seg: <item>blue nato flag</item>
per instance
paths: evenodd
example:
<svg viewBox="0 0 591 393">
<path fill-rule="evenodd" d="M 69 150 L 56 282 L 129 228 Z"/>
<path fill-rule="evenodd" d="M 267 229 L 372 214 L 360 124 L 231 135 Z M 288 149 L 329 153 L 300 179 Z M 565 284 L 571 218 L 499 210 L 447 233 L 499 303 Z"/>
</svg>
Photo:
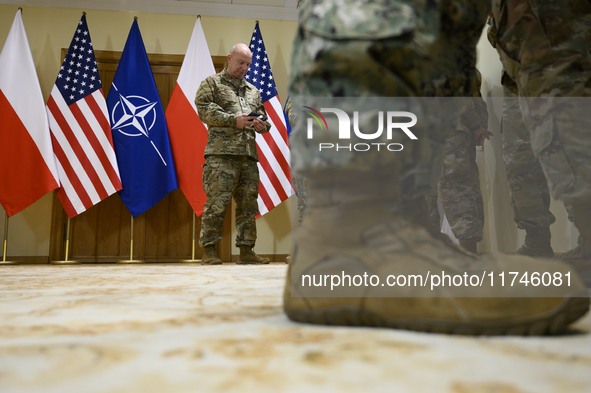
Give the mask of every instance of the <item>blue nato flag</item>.
<svg viewBox="0 0 591 393">
<path fill-rule="evenodd" d="M 178 186 L 175 169 L 164 112 L 145 49 L 137 21 L 134 20 L 107 99 L 107 104 L 112 130 L 113 140 L 123 187 L 119 194 L 132 216 L 136 217 L 145 212 Z"/>
</svg>

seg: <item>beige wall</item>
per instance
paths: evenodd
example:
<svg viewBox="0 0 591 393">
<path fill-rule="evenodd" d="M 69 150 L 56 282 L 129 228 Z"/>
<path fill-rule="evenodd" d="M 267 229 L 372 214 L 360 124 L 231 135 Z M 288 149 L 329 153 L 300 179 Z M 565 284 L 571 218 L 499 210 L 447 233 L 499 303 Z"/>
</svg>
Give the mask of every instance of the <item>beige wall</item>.
<svg viewBox="0 0 591 393">
<path fill-rule="evenodd" d="M 87 10 L 87 18 L 93 45 L 96 50 L 122 51 L 135 15 L 139 17 L 138 22 L 147 53 L 172 54 L 185 54 L 196 19 L 196 16 L 93 10 Z M 69 46 L 74 30 L 83 10 L 45 7 L 23 7 L 23 19 L 44 98 L 48 98 L 61 63 L 61 49 Z M 48 256 L 51 213 L 53 193 L 49 193 L 34 204 L 9 220 L 8 256 Z M 287 98 L 287 85 L 292 42 L 296 29 L 296 22 L 260 19 L 259 24 L 262 32 L 281 102 Z M 249 42 L 255 25 L 255 19 L 214 17 L 204 16 L 201 21 L 211 55 L 226 55 L 236 42 Z M 256 249 L 260 253 L 288 254 L 290 245 L 290 203 L 287 201 L 256 221 L 260 233 Z M 4 44 L 18 7 L 11 5 L 0 5 L 0 46 Z M 0 206 L 0 235 L 4 236 L 4 211 Z"/>
</svg>

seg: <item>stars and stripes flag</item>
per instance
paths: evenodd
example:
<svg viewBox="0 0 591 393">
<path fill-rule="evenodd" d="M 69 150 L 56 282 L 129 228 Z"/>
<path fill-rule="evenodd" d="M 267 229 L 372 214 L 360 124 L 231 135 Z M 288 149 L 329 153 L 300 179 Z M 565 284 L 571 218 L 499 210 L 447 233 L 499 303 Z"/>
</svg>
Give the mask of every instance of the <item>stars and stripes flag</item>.
<svg viewBox="0 0 591 393">
<path fill-rule="evenodd" d="M 27 207 L 49 192 L 59 187 L 58 171 L 53 153 L 45 105 L 23 21 L 20 8 L 16 15 L 0 55 L 0 201 L 8 216 L 14 215 Z"/>
<path fill-rule="evenodd" d="M 247 81 L 253 84 L 259 91 L 272 127 L 270 132 L 262 134 L 256 134 L 256 140 L 259 159 L 258 167 L 260 180 L 258 202 L 259 216 L 263 215 L 285 200 L 293 194 L 293 189 L 291 184 L 290 153 L 286 125 L 282 108 L 278 95 L 260 30 L 257 20 L 250 43 L 250 47 L 253 57 L 248 73 L 245 77 Z"/>
<path fill-rule="evenodd" d="M 198 89 L 202 81 L 209 76 L 215 74 L 215 69 L 204 34 L 200 18 L 198 18 L 195 24 L 189 45 L 182 64 L 175 86 L 166 111 L 166 117 L 179 186 L 193 209 L 198 216 L 202 215 L 205 203 L 207 198 L 203 189 L 202 178 L 203 170 L 202 166 L 205 162 L 204 153 L 208 137 L 206 125 L 199 119 L 194 100 Z"/>
<path fill-rule="evenodd" d="M 104 96 L 85 15 L 80 20 L 51 92 L 47 105 L 47 109 L 54 153 L 57 160 L 61 186 L 56 192 L 67 214 L 71 218 L 81 213 L 121 189 L 122 187 L 114 149 L 106 102 Z"/>
</svg>

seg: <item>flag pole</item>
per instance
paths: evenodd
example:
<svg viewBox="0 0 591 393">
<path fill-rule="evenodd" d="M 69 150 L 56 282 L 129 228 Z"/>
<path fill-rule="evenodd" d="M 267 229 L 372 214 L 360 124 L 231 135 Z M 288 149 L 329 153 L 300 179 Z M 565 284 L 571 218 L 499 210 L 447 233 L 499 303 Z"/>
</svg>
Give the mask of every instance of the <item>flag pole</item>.
<svg viewBox="0 0 591 393">
<path fill-rule="evenodd" d="M 142 264 L 146 262 L 143 260 L 137 260 L 133 259 L 133 247 L 134 227 L 134 218 L 132 214 L 131 219 L 131 228 L 130 233 L 131 231 L 130 244 L 130 258 L 127 260 L 120 260 L 116 262 L 119 264 Z"/>
<path fill-rule="evenodd" d="M 195 233 L 196 229 L 196 216 L 195 212 L 191 211 L 193 212 L 192 235 L 192 250 L 191 259 L 178 261 L 181 263 L 197 263 L 202 261 L 195 259 L 196 239 Z"/>
<path fill-rule="evenodd" d="M 16 261 L 7 261 L 6 258 L 7 248 L 8 228 L 9 217 L 6 211 L 5 213 L 5 225 L 4 232 L 3 253 L 3 257 L 1 263 L 0 261 L 0 265 L 19 265 L 20 263 Z"/>
<path fill-rule="evenodd" d="M 71 220 L 68 216 L 67 227 L 66 226 L 65 248 L 65 256 L 64 260 L 58 261 L 51 261 L 50 264 L 57 265 L 69 265 L 80 264 L 80 262 L 78 261 L 74 261 L 67 259 L 69 258 L 69 254 L 70 232 Z"/>
</svg>

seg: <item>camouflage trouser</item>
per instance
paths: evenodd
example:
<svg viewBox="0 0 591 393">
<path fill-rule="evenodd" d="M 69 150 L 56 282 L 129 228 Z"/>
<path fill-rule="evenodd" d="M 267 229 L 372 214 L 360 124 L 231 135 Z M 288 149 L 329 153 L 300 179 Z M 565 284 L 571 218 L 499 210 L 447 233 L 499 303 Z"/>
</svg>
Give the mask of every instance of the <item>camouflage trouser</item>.
<svg viewBox="0 0 591 393">
<path fill-rule="evenodd" d="M 555 216 L 549 211 L 550 199 L 550 194 L 546 180 L 539 162 L 533 153 L 530 142 L 530 135 L 523 121 L 517 97 L 517 87 L 511 79 L 504 76 L 504 93 L 502 127 L 503 141 L 503 156 L 507 178 L 511 194 L 511 202 L 514 214 L 514 219 L 519 229 L 526 229 L 530 227 L 548 227 L 555 222 Z"/>
<path fill-rule="evenodd" d="M 553 197 L 567 203 L 589 203 L 591 199 L 591 140 L 588 133 L 591 128 L 591 116 L 589 112 L 591 91 L 591 5 L 588 1 L 572 0 L 559 2 L 550 0 L 493 0 L 493 12 L 499 28 L 497 34 L 497 46 L 508 72 L 519 88 L 520 106 L 524 121 L 530 133 L 532 150 L 540 163 Z M 507 60 L 509 56 L 520 64 L 515 70 Z"/>
<path fill-rule="evenodd" d="M 428 214 L 428 220 L 434 225 L 439 226 L 439 214 L 436 201 L 438 196 L 454 236 L 459 240 L 470 240 L 478 242 L 482 240 L 484 221 L 484 208 L 480 185 L 478 168 L 476 162 L 476 152 L 472 136 L 467 133 L 458 131 L 454 136 L 448 139 L 441 175 L 437 184 L 437 191 L 433 190 L 431 194 L 427 196 Z"/>
<path fill-rule="evenodd" d="M 236 228 L 237 232 L 236 241 L 236 246 L 245 245 L 254 246 L 256 239 L 256 228 L 255 217 L 258 211 L 257 201 L 259 186 L 259 175 L 256 161 L 250 157 L 244 156 L 218 155 L 211 155 L 206 157 L 203 174 L 203 186 L 207 197 L 202 218 L 200 238 L 199 243 L 201 247 L 217 244 L 222 238 L 223 230 L 223 224 L 227 208 L 233 196 L 236 203 Z"/>
<path fill-rule="evenodd" d="M 398 2 L 384 2 L 361 0 L 331 1 L 310 0 L 302 2 L 299 7 L 299 29 L 295 39 L 291 65 L 290 94 L 293 100 L 293 109 L 301 111 L 301 107 L 322 108 L 322 103 L 314 98 L 331 97 L 357 98 L 358 102 L 335 107 L 351 114 L 355 111 L 362 112 L 370 107 L 364 97 L 400 97 L 468 95 L 475 72 L 473 51 L 486 19 L 487 6 L 473 8 L 472 1 L 461 8 L 445 8 L 436 2 L 416 4 L 410 1 Z M 311 181 L 324 169 L 348 173 L 389 173 L 382 181 L 399 183 L 402 197 L 415 198 L 425 194 L 436 181 L 441 169 L 440 165 L 450 128 L 441 126 L 440 112 L 431 106 L 413 106 L 410 102 L 408 107 L 391 109 L 413 112 L 420 121 L 413 128 L 419 139 L 411 141 L 400 132 L 387 141 L 384 135 L 370 142 L 404 144 L 404 151 L 399 153 L 372 150 L 361 153 L 342 151 L 319 151 L 319 143 L 339 143 L 336 131 L 340 128 L 334 116 L 326 116 L 327 126 L 315 128 L 313 139 L 308 138 L 306 121 L 309 117 L 298 112 L 300 118 L 290 137 L 292 149 L 292 167 L 296 176 L 304 176 Z M 457 25 L 440 24 L 441 20 L 449 21 L 446 12 L 451 12 Z M 375 122 L 360 124 L 361 129 L 375 129 Z M 472 31 L 478 32 L 474 41 L 465 35 Z"/>
</svg>

